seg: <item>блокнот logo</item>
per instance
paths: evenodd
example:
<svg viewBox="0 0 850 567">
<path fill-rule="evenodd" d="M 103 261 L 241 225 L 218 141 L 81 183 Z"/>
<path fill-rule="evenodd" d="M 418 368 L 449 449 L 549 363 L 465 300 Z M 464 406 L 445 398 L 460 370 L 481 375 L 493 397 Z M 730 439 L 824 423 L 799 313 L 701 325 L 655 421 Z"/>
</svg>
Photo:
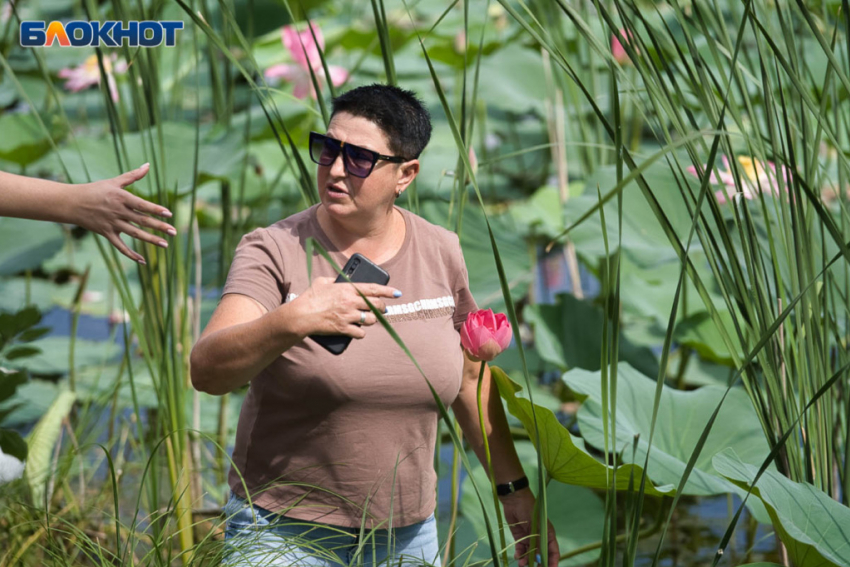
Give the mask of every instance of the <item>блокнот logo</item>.
<svg viewBox="0 0 850 567">
<path fill-rule="evenodd" d="M 53 21 L 48 24 L 43 21 L 22 21 L 20 27 L 20 46 L 25 47 L 50 47 L 57 43 L 63 47 L 120 47 L 126 40 L 129 47 L 156 47 L 164 44 L 170 47 L 176 45 L 176 32 L 183 29 L 184 21 L 130 21 L 126 23 L 119 21 L 90 21 L 76 20 L 65 23 Z"/>
</svg>

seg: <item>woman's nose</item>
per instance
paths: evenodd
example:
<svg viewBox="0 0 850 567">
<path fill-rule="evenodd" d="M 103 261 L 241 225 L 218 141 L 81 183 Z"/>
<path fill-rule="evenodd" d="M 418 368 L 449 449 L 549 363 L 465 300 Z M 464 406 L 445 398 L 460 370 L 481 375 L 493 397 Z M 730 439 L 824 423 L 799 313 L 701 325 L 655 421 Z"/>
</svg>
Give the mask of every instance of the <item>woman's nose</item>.
<svg viewBox="0 0 850 567">
<path fill-rule="evenodd" d="M 330 166 L 330 174 L 334 177 L 344 177 L 347 173 L 345 169 L 344 162 L 344 152 L 340 151 L 337 157 Z"/>
</svg>

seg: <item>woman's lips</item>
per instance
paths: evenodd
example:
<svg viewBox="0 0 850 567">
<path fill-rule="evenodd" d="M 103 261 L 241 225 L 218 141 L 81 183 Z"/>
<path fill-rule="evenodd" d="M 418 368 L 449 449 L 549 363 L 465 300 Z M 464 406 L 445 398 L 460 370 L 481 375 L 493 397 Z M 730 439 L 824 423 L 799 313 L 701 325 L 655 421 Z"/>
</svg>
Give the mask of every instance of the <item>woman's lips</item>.
<svg viewBox="0 0 850 567">
<path fill-rule="evenodd" d="M 327 186 L 327 192 L 328 196 L 338 198 L 342 198 L 348 196 L 348 192 L 341 188 L 334 186 Z"/>
</svg>

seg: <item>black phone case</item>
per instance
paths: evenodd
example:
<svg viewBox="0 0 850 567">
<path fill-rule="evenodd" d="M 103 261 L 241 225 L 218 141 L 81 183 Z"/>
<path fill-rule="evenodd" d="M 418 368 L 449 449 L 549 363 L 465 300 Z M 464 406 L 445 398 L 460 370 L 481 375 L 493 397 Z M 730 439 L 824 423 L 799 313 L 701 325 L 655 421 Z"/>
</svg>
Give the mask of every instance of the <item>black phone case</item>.
<svg viewBox="0 0 850 567">
<path fill-rule="evenodd" d="M 359 253 L 354 253 L 343 268 L 343 273 L 347 275 L 353 283 L 376 283 L 385 286 L 389 281 L 390 277 L 387 272 Z M 309 337 L 333 354 L 339 355 L 347 348 L 353 338 L 345 335 L 310 335 Z M 345 278 L 340 274 L 334 283 L 345 283 Z"/>
</svg>

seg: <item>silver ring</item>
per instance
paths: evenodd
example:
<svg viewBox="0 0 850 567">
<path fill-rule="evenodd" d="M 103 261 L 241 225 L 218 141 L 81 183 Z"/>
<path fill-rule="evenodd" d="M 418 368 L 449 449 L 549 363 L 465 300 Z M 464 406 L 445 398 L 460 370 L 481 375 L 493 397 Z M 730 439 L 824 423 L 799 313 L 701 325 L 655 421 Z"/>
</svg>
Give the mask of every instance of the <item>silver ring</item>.
<svg viewBox="0 0 850 567">
<path fill-rule="evenodd" d="M 365 323 L 366 321 L 366 311 L 361 310 L 360 313 L 360 320 L 359 322 L 361 325 Z"/>
</svg>

